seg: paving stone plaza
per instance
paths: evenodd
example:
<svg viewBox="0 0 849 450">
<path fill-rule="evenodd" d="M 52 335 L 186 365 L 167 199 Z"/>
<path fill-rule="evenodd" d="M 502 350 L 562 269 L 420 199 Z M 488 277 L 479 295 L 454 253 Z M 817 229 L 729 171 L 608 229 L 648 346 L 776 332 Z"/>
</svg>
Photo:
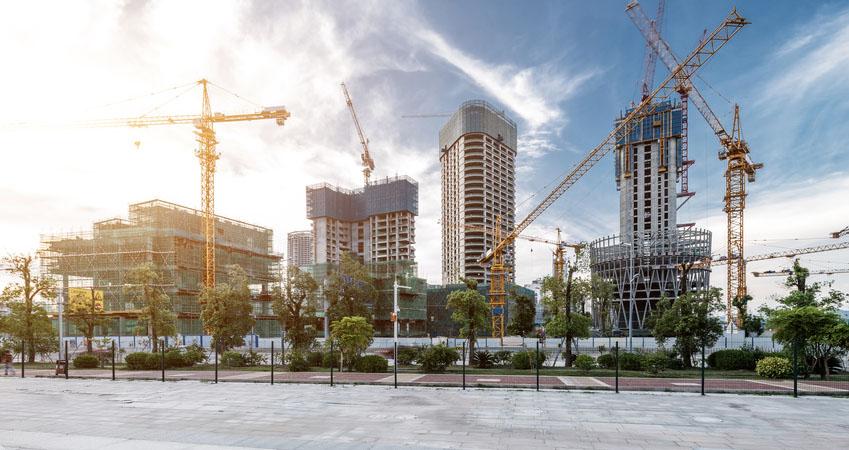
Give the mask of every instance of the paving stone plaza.
<svg viewBox="0 0 849 450">
<path fill-rule="evenodd" d="M 376 386 L 285 384 L 127 381 L 0 378 L 0 444 L 5 449 L 123 449 L 292 448 L 307 449 L 330 448 L 466 448 L 483 449 L 584 448 L 593 449 L 626 448 L 664 449 L 699 448 L 828 449 L 849 447 L 849 402 L 845 398 L 732 395 L 715 394 L 706 396 L 674 393 L 627 393 L 493 389 L 472 389 Z"/>
</svg>

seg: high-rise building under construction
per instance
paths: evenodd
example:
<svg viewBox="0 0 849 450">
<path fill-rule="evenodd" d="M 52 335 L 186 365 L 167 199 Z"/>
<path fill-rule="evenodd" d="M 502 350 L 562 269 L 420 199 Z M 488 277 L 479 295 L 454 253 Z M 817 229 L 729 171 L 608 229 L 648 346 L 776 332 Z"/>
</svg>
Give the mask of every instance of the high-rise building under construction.
<svg viewBox="0 0 849 450">
<path fill-rule="evenodd" d="M 620 220 L 619 234 L 598 239 L 590 244 L 591 267 L 592 273 L 612 283 L 617 301 L 607 317 L 594 317 L 598 326 L 604 321 L 621 330 L 645 330 L 646 322 L 661 297 L 675 298 L 683 292 L 705 289 L 709 286 L 709 270 L 691 264 L 709 256 L 711 248 L 711 232 L 677 222 L 678 197 L 692 196 L 692 192 L 678 192 L 677 187 L 691 161 L 684 161 L 682 148 L 685 144 L 686 132 L 683 110 L 680 104 L 668 101 L 653 104 L 617 140 L 615 152 L 615 182 L 619 192 Z"/>
<path fill-rule="evenodd" d="M 487 282 L 488 274 L 478 261 L 485 251 L 494 247 L 493 230 L 500 221 L 501 235 L 506 235 L 515 225 L 515 163 L 517 148 L 517 128 L 515 122 L 483 100 L 471 100 L 462 104 L 440 131 L 439 137 L 441 174 L 442 282 L 447 285 L 461 282 L 461 278 L 473 279 L 481 283 Z M 503 251 L 509 282 L 513 281 L 513 270 L 514 248 L 512 244 Z"/>
<path fill-rule="evenodd" d="M 205 238 L 203 230 L 203 212 L 160 200 L 129 205 L 129 219 L 115 218 L 94 223 L 90 231 L 41 236 L 40 255 L 44 273 L 58 280 L 66 305 L 73 289 L 96 289 L 104 299 L 104 314 L 114 320 L 106 329 L 98 330 L 98 335 L 134 335 L 141 305 L 134 303 L 127 292 L 128 273 L 141 264 L 151 263 L 161 276 L 160 284 L 170 299 L 172 311 L 177 314 L 177 333 L 190 336 L 203 335 L 204 331 L 200 318 L 201 306 L 198 298 L 203 283 Z M 245 270 L 252 289 L 253 314 L 257 321 L 255 332 L 263 337 L 280 336 L 280 328 L 271 308 L 270 285 L 279 282 L 279 256 L 272 251 L 273 233 L 270 229 L 215 215 L 217 278 L 219 283 L 227 282 L 228 266 L 235 264 Z"/>
</svg>

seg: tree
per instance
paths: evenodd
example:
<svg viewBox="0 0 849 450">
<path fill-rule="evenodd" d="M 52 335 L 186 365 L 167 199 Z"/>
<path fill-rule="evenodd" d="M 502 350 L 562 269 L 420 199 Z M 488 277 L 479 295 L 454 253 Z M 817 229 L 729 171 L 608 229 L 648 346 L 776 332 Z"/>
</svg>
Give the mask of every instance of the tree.
<svg viewBox="0 0 849 450">
<path fill-rule="evenodd" d="M 591 320 L 587 315 L 579 312 L 580 306 L 584 301 L 587 290 L 588 283 L 583 284 L 582 289 L 574 289 L 575 284 L 574 273 L 578 268 L 574 265 L 569 265 L 566 281 L 557 277 L 545 277 L 542 285 L 543 302 L 552 314 L 545 326 L 547 334 L 554 337 L 563 338 L 565 347 L 564 358 L 567 367 L 572 365 L 572 344 L 574 339 L 589 337 Z"/>
<path fill-rule="evenodd" d="M 373 342 L 374 328 L 364 317 L 354 316 L 352 317 L 344 317 L 337 321 L 331 322 L 331 339 L 342 355 L 343 362 L 347 365 L 349 371 L 352 371 L 356 360 L 369 346 Z"/>
<path fill-rule="evenodd" d="M 785 345 L 797 346 L 803 354 L 801 359 L 806 365 L 805 377 L 813 370 L 817 370 L 824 380 L 829 372 L 828 363 L 829 359 L 842 355 L 849 349 L 849 326 L 843 322 L 835 310 L 844 302 L 845 294 L 833 289 L 823 295 L 823 290 L 831 287 L 830 283 L 808 283 L 809 270 L 801 266 L 797 258 L 794 262 L 792 270 L 785 283 L 789 291 L 787 296 L 778 299 L 779 308 L 765 307 L 761 309 L 767 316 L 767 327 L 773 330 L 775 339 Z"/>
<path fill-rule="evenodd" d="M 475 280 L 468 279 L 464 281 L 466 285 L 466 289 L 453 291 L 447 296 L 447 308 L 453 310 L 451 317 L 453 321 L 460 326 L 459 333 L 460 337 L 467 339 L 468 343 L 469 355 L 475 355 L 474 351 L 477 335 L 486 328 L 487 322 L 490 316 L 490 309 L 484 296 L 477 291 L 477 284 Z"/>
<path fill-rule="evenodd" d="M 14 339 L 26 342 L 28 362 L 35 362 L 36 353 L 47 353 L 58 345 L 52 325 L 45 309 L 35 302 L 42 298 L 54 298 L 56 294 L 53 279 L 46 277 L 41 277 L 33 273 L 33 257 L 28 255 L 15 255 L 4 258 L 3 262 L 8 265 L 8 270 L 14 278 L 18 278 L 21 282 L 14 282 L 6 286 L 0 294 L 0 303 L 9 308 L 9 313 L 4 322 L 5 331 Z"/>
<path fill-rule="evenodd" d="M 371 317 L 370 308 L 376 296 L 376 290 L 365 266 L 349 253 L 344 253 L 338 270 L 329 276 L 325 294 L 329 305 L 327 313 L 331 322 L 346 317 L 358 316 L 363 317 Z"/>
<path fill-rule="evenodd" d="M 512 335 L 518 335 L 524 337 L 534 329 L 534 325 L 536 313 L 536 308 L 534 303 L 534 299 L 526 295 L 520 293 L 514 288 L 510 290 L 510 295 L 513 299 L 516 305 L 511 323 L 508 326 L 507 331 Z"/>
<path fill-rule="evenodd" d="M 648 324 L 655 338 L 659 344 L 664 345 L 667 339 L 675 338 L 674 347 L 681 357 L 684 367 L 692 368 L 692 356 L 703 347 L 711 347 L 723 333 L 723 327 L 719 317 L 714 314 L 725 310 L 721 290 L 714 288 L 704 291 L 689 292 L 674 299 L 663 297 L 649 319 Z"/>
<path fill-rule="evenodd" d="M 229 265 L 228 269 L 228 280 L 224 283 L 218 283 L 214 288 L 204 287 L 201 292 L 200 299 L 202 306 L 201 319 L 207 332 L 213 337 L 213 346 L 223 351 L 244 345 L 244 336 L 250 332 L 256 321 L 252 316 L 251 294 L 248 285 L 247 275 L 243 269 L 237 265 Z"/>
<path fill-rule="evenodd" d="M 93 352 L 93 340 L 96 326 L 104 327 L 108 325 L 110 321 L 104 314 L 103 293 L 104 292 L 91 287 L 88 289 L 72 289 L 69 293 L 69 299 L 67 312 L 67 316 L 70 322 L 74 324 L 82 333 L 86 340 L 86 348 L 89 353 Z"/>
<path fill-rule="evenodd" d="M 146 334 L 150 339 L 153 352 L 158 352 L 159 337 L 176 335 L 176 316 L 173 311 L 170 299 L 163 289 L 162 275 L 153 264 L 148 262 L 140 265 L 130 270 L 127 275 L 128 284 L 124 286 L 125 293 L 139 311 L 138 320 L 135 332 L 139 334 Z"/>
<path fill-rule="evenodd" d="M 314 296 L 318 289 L 318 285 L 310 274 L 302 271 L 296 266 L 288 266 L 282 290 L 277 287 L 273 293 L 274 301 L 272 306 L 278 320 L 285 331 L 285 338 L 295 350 L 300 350 L 309 348 L 315 337 L 315 331 L 307 325 L 314 317 L 317 309 L 313 302 Z"/>
</svg>

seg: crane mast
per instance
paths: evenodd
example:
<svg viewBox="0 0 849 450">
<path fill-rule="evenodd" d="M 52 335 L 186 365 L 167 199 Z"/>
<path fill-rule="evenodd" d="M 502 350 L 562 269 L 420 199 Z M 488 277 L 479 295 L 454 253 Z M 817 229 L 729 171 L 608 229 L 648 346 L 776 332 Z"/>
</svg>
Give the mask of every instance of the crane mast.
<svg viewBox="0 0 849 450">
<path fill-rule="evenodd" d="M 575 165 L 553 190 L 511 231 L 497 241 L 495 245 L 479 259 L 482 264 L 492 263 L 490 274 L 490 303 L 493 315 L 493 335 L 500 338 L 504 336 L 504 320 L 502 304 L 505 305 L 503 254 L 504 249 L 512 243 L 519 234 L 535 220 L 609 152 L 611 151 L 620 138 L 624 137 L 637 117 L 650 110 L 650 106 L 655 99 L 667 98 L 674 92 L 673 79 L 678 86 L 688 81 L 700 67 L 708 61 L 749 22 L 734 9 L 726 17 L 718 27 L 696 46 L 694 50 L 668 75 L 664 81 L 626 115 L 603 140 Z M 500 224 L 496 231 L 500 234 Z"/>
<path fill-rule="evenodd" d="M 370 181 L 370 176 L 375 167 L 374 162 L 370 155 L 368 147 L 368 140 L 364 135 L 354 108 L 353 103 L 344 82 L 341 85 L 346 101 L 346 103 L 350 112 L 363 149 L 361 156 L 361 160 L 363 167 L 362 172 L 364 176 L 364 184 L 368 185 Z"/>
</svg>

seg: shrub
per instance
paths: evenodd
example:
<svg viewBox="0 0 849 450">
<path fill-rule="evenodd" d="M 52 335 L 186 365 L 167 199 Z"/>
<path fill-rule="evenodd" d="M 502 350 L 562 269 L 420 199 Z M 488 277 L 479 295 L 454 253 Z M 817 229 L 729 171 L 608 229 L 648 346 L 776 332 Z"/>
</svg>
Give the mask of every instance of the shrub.
<svg viewBox="0 0 849 450">
<path fill-rule="evenodd" d="M 167 368 L 184 367 L 192 365 L 187 363 L 184 356 L 184 355 L 180 350 L 175 348 L 176 349 L 171 349 L 165 352 L 164 358 L 165 360 L 165 367 Z"/>
<path fill-rule="evenodd" d="M 332 367 L 336 369 L 340 368 L 340 356 L 339 352 L 334 350 L 332 353 L 328 351 L 328 352 L 323 353 L 322 358 L 322 367 L 326 368 L 330 368 Z"/>
<path fill-rule="evenodd" d="M 713 352 L 708 358 L 708 364 L 713 368 L 720 370 L 755 370 L 755 361 L 756 352 L 748 349 L 726 349 Z"/>
<path fill-rule="evenodd" d="M 73 364 L 74 368 L 81 369 L 92 368 L 96 368 L 100 365 L 98 357 L 92 354 L 85 353 L 78 356 L 73 359 Z"/>
<path fill-rule="evenodd" d="M 312 351 L 307 354 L 306 358 L 307 362 L 310 367 L 321 367 L 323 364 L 323 354 L 318 351 Z"/>
<path fill-rule="evenodd" d="M 288 370 L 292 372 L 299 372 L 308 371 L 311 366 L 307 358 L 300 352 L 293 351 L 286 355 L 288 362 Z"/>
<path fill-rule="evenodd" d="M 418 358 L 422 348 L 416 347 L 399 347 L 398 350 L 397 360 L 397 364 L 402 365 L 413 365 Z"/>
<path fill-rule="evenodd" d="M 624 370 L 631 370 L 635 371 L 642 370 L 643 360 L 643 356 L 639 354 L 635 353 L 621 352 L 619 356 L 619 360 L 620 368 Z"/>
<path fill-rule="evenodd" d="M 765 378 L 786 378 L 792 376 L 792 365 L 788 359 L 781 357 L 771 357 L 766 357 L 757 362 L 756 368 L 755 370 L 758 375 Z"/>
<path fill-rule="evenodd" d="M 133 370 L 154 370 L 160 368 L 160 355 L 152 353 L 142 352 L 135 352 L 129 354 L 124 358 L 128 369 Z"/>
<path fill-rule="evenodd" d="M 371 373 L 382 373 L 387 371 L 388 367 L 388 362 L 386 358 L 378 355 L 366 355 L 357 359 L 354 364 L 356 372 Z"/>
<path fill-rule="evenodd" d="M 418 360 L 421 365 L 422 371 L 430 373 L 442 373 L 449 366 L 460 359 L 460 353 L 454 348 L 450 348 L 442 344 L 427 348 L 419 355 Z"/>
<path fill-rule="evenodd" d="M 535 368 L 534 359 L 535 351 L 522 351 L 512 354 L 512 368 L 519 370 L 525 370 Z M 547 357 L 546 353 L 540 352 L 536 362 L 541 368 Z"/>
<path fill-rule="evenodd" d="M 575 360 L 575 367 L 576 367 L 584 372 L 588 372 L 596 366 L 595 361 L 592 356 L 586 354 L 582 354 L 577 356 Z"/>
<path fill-rule="evenodd" d="M 259 366 L 263 364 L 267 361 L 267 357 L 261 353 L 251 350 L 249 352 L 242 355 L 243 361 L 246 366 Z"/>
<path fill-rule="evenodd" d="M 224 351 L 221 356 L 221 365 L 228 367 L 243 367 L 246 365 L 246 361 L 242 354 L 236 351 Z"/>
<path fill-rule="evenodd" d="M 655 374 L 662 372 L 668 367 L 670 359 L 667 353 L 660 351 L 644 355 L 643 358 L 642 365 L 644 370 L 650 373 Z"/>
<path fill-rule="evenodd" d="M 193 344 L 186 347 L 183 357 L 186 366 L 191 366 L 205 362 L 207 358 L 207 355 L 204 349 L 200 346 L 196 344 Z"/>
<path fill-rule="evenodd" d="M 492 368 L 494 365 L 494 358 L 493 354 L 488 351 L 484 350 L 482 351 L 476 351 L 473 359 L 475 364 L 477 368 L 486 369 Z"/>
<path fill-rule="evenodd" d="M 600 355 L 597 359 L 597 364 L 601 367 L 607 369 L 616 369 L 616 363 L 615 356 L 610 353 Z"/>
<path fill-rule="evenodd" d="M 498 365 L 503 366 L 510 365 L 512 358 L 512 352 L 508 350 L 502 350 L 494 353 L 493 355 L 494 363 Z"/>
</svg>

